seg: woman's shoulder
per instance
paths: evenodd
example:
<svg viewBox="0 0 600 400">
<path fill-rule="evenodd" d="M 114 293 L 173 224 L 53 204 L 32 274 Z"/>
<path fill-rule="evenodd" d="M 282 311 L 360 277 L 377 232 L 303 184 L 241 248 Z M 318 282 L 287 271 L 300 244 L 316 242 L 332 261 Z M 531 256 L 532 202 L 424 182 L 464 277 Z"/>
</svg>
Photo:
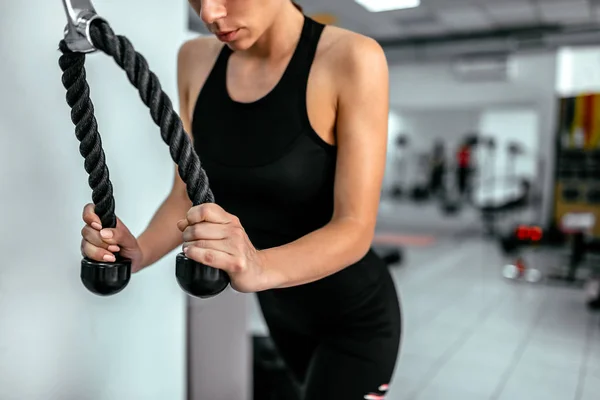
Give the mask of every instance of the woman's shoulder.
<svg viewBox="0 0 600 400">
<path fill-rule="evenodd" d="M 178 52 L 177 66 L 178 84 L 180 92 L 186 96 L 193 96 L 200 91 L 212 68 L 223 46 L 223 44 L 214 37 L 203 36 L 188 40 L 181 45 Z M 191 97 L 185 99 L 191 102 Z"/>
<path fill-rule="evenodd" d="M 213 36 L 200 36 L 186 41 L 180 46 L 178 54 L 178 64 L 181 68 L 194 70 L 205 65 L 212 65 L 219 53 L 223 45 L 219 40 Z"/>
<path fill-rule="evenodd" d="M 324 30 L 322 35 L 321 44 L 322 51 L 328 53 L 338 59 L 341 57 L 341 61 L 348 61 L 348 59 L 360 55 L 383 55 L 384 51 L 378 42 L 374 39 L 368 36 L 346 29 L 332 25 L 328 25 Z"/>
<path fill-rule="evenodd" d="M 330 71 L 334 71 L 337 78 L 348 83 L 348 79 L 363 78 L 363 75 L 367 75 L 379 72 L 385 73 L 387 70 L 387 62 L 384 50 L 378 42 L 374 39 L 365 35 L 339 27 L 328 25 L 323 32 L 320 45 L 317 51 L 317 56 Z"/>
</svg>

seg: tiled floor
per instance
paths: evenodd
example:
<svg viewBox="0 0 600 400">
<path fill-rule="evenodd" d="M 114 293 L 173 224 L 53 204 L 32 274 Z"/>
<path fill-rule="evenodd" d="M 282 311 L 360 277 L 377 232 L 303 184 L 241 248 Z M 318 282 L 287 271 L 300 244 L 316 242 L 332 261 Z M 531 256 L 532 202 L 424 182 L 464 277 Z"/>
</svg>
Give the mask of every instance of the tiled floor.
<svg viewBox="0 0 600 400">
<path fill-rule="evenodd" d="M 476 234 L 478 227 L 476 215 L 465 213 L 455 219 L 437 223 L 430 213 L 423 212 L 425 224 L 401 220 L 408 214 L 384 205 L 380 229 L 386 232 L 391 230 L 423 234 L 439 233 L 433 245 L 405 249 L 405 260 L 402 266 L 391 269 L 400 293 L 404 316 L 404 334 L 400 358 L 387 400 L 600 400 L 600 313 L 591 313 L 586 309 L 582 290 L 542 284 L 524 284 L 507 281 L 501 277 L 501 268 L 504 262 L 496 244 L 486 241 Z M 260 315 L 255 313 L 255 326 L 260 329 Z"/>
<path fill-rule="evenodd" d="M 406 265 L 392 270 L 401 294 L 404 312 L 405 332 L 400 359 L 389 396 L 389 400 L 444 400 L 448 399 L 477 400 L 588 400 L 600 398 L 600 381 L 597 367 L 600 363 L 600 316 L 586 311 L 582 291 L 543 285 L 516 284 L 502 280 L 500 272 L 503 260 L 493 244 L 474 239 L 460 243 L 451 239 L 443 239 L 431 248 L 408 249 Z"/>
<path fill-rule="evenodd" d="M 496 244 L 485 240 L 476 233 L 482 229 L 476 214 L 467 210 L 455 218 L 442 218 L 433 207 L 427 206 L 409 212 L 406 206 L 382 205 L 380 226 L 385 231 L 419 232 L 437 233 L 437 242 L 429 247 L 413 247 L 405 250 L 406 259 L 403 267 L 391 268 L 402 299 L 404 318 L 404 336 L 400 358 L 388 400 L 591 400 L 600 398 L 600 315 L 588 312 L 581 290 L 542 284 L 524 284 L 507 281 L 501 277 L 501 268 L 505 261 Z M 555 255 L 538 254 L 537 260 L 557 259 Z M 416 220 L 406 216 L 416 212 L 424 217 Z M 528 218 L 526 213 L 516 219 Z"/>
</svg>

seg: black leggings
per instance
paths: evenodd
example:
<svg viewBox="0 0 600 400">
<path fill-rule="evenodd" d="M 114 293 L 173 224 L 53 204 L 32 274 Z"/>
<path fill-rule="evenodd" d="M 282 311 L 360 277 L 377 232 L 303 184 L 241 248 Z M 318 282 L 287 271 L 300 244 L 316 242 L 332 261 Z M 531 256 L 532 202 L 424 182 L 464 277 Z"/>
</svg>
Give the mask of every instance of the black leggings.
<svg viewBox="0 0 600 400">
<path fill-rule="evenodd" d="M 377 294 L 362 306 L 370 309 L 371 318 L 353 322 L 351 327 L 345 327 L 331 331 L 326 329 L 321 332 L 302 332 L 281 316 L 286 312 L 280 308 L 278 313 L 265 312 L 265 309 L 272 309 L 272 303 L 265 307 L 266 296 L 259 296 L 263 308 L 263 312 L 272 338 L 281 356 L 286 363 L 288 368 L 305 389 L 304 400 L 329 400 L 333 399 L 354 400 L 383 400 L 394 372 L 399 350 L 401 327 L 400 307 L 392 279 L 388 278 Z M 298 326 L 296 320 L 293 325 Z"/>
</svg>

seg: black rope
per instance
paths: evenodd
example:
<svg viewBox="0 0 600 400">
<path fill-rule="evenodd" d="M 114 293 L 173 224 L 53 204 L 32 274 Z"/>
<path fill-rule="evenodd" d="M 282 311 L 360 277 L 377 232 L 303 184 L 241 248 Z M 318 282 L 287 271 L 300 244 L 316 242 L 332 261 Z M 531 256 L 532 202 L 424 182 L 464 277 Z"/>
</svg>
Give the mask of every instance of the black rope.
<svg viewBox="0 0 600 400">
<path fill-rule="evenodd" d="M 151 117 L 160 128 L 162 138 L 169 146 L 171 157 L 178 167 L 179 174 L 187 186 L 188 195 L 194 205 L 215 201 L 208 183 L 208 179 L 197 155 L 193 150 L 191 141 L 184 131 L 182 121 L 174 110 L 170 98 L 162 89 L 159 80 L 150 69 L 144 57 L 137 52 L 126 37 L 116 35 L 105 21 L 97 19 L 91 23 L 90 32 L 94 47 L 113 57 L 115 61 L 126 73 L 129 80 L 137 89 L 142 100 L 149 108 Z M 115 228 L 116 224 L 114 196 L 97 123 L 94 114 L 94 108 L 90 96 L 90 89 L 86 81 L 85 54 L 71 51 L 63 39 L 58 46 L 63 54 L 58 61 L 63 72 L 62 83 L 67 90 L 66 99 L 72 109 L 71 118 L 75 126 L 76 137 L 80 142 L 80 153 L 85 158 L 84 166 L 89 175 L 88 181 L 92 191 L 92 199 L 95 205 L 95 212 L 100 217 L 103 227 Z"/>
</svg>

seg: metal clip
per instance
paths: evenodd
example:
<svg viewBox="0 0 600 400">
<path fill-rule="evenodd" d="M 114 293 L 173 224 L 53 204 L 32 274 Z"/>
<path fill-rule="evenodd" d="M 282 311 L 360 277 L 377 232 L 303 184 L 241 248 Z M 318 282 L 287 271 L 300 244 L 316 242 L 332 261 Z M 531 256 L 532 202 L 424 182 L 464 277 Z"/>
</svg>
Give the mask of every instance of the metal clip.
<svg viewBox="0 0 600 400">
<path fill-rule="evenodd" d="M 93 20 L 102 18 L 98 16 L 92 3 L 91 0 L 63 0 L 63 3 L 67 17 L 68 22 L 64 32 L 65 37 L 65 41 L 69 49 L 74 52 L 90 53 L 97 50 L 92 41 L 90 34 L 90 25 Z"/>
</svg>

